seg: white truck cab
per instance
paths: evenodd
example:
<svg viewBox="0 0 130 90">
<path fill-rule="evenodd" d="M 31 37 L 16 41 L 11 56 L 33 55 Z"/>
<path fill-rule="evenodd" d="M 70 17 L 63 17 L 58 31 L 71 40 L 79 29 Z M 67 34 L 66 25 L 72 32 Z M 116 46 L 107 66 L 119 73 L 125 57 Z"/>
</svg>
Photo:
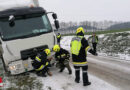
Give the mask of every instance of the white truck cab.
<svg viewBox="0 0 130 90">
<path fill-rule="evenodd" d="M 35 56 L 34 49 L 37 49 L 37 51 L 44 50 L 42 49 L 48 48 L 52 49 L 53 45 L 56 44 L 56 38 L 53 30 L 49 20 L 47 16 L 47 11 L 40 7 L 36 6 L 32 7 L 19 7 L 11 8 L 1 11 L 0 12 L 0 50 L 1 56 L 4 66 L 5 70 L 10 72 L 13 76 L 14 75 L 26 72 L 32 70 L 33 70 L 32 63 L 31 64 L 32 60 L 31 57 Z M 58 23 L 56 14 L 53 14 L 53 18 L 55 19 L 55 23 L 57 30 L 59 27 L 59 23 Z M 33 4 L 35 5 L 35 3 Z"/>
</svg>

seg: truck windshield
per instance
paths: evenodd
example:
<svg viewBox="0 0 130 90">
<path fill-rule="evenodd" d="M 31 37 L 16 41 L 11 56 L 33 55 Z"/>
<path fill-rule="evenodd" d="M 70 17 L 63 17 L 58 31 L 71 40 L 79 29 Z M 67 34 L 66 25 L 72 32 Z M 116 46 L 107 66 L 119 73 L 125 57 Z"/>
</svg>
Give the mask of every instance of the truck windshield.
<svg viewBox="0 0 130 90">
<path fill-rule="evenodd" d="M 52 28 L 48 19 L 47 15 L 44 15 L 40 17 L 36 17 L 24 19 L 15 20 L 15 25 L 12 27 L 10 26 L 8 21 L 2 20 L 0 22 L 0 28 L 1 36 L 3 40 L 9 40 L 21 38 L 24 38 L 36 36 L 44 33 L 52 32 Z"/>
</svg>

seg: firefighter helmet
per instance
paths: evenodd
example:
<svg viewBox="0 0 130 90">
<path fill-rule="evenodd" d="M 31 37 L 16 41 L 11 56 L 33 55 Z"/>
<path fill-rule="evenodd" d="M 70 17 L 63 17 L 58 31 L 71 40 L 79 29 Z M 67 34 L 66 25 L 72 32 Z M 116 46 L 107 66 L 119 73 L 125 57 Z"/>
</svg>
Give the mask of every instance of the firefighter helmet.
<svg viewBox="0 0 130 90">
<path fill-rule="evenodd" d="M 50 55 L 51 52 L 50 49 L 46 49 L 44 50 L 48 57 L 49 54 Z"/>
<path fill-rule="evenodd" d="M 53 51 L 58 52 L 60 50 L 60 46 L 58 45 L 54 45 L 53 50 Z"/>
<path fill-rule="evenodd" d="M 76 34 L 77 34 L 81 32 L 84 34 L 84 30 L 83 27 L 79 27 L 78 29 L 77 27 Z"/>
</svg>

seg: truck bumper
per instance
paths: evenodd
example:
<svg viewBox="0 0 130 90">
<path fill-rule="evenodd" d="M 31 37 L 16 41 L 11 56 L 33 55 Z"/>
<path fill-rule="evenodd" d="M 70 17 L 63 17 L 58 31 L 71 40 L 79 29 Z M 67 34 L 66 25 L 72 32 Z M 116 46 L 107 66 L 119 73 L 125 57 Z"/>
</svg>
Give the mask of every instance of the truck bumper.
<svg viewBox="0 0 130 90">
<path fill-rule="evenodd" d="M 10 71 L 12 75 L 14 75 L 26 72 L 30 71 L 34 69 L 32 66 L 32 62 L 31 64 L 32 60 L 30 58 L 26 60 L 20 60 L 14 61 L 10 63 L 9 64 L 9 71 Z"/>
</svg>

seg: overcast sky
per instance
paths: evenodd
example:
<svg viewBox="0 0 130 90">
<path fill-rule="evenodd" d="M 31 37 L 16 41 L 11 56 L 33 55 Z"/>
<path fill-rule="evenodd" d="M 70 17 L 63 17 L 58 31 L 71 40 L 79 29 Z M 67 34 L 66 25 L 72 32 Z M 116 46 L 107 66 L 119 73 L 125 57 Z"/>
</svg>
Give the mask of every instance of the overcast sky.
<svg viewBox="0 0 130 90">
<path fill-rule="evenodd" d="M 44 7 L 47 11 L 53 11 L 57 13 L 59 18 L 59 21 L 67 21 L 65 22 L 72 21 L 82 21 L 86 20 L 95 21 L 112 20 L 117 21 L 130 21 L 130 0 L 40 0 L 40 5 Z"/>
</svg>

